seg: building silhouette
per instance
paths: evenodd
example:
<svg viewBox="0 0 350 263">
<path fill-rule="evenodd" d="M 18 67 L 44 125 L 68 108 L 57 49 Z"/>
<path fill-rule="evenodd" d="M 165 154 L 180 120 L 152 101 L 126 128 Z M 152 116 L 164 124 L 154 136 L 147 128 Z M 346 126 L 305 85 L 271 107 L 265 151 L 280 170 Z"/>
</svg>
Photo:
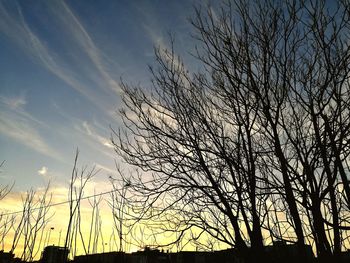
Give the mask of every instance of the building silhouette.
<svg viewBox="0 0 350 263">
<path fill-rule="evenodd" d="M 66 263 L 68 258 L 69 250 L 68 248 L 56 246 L 46 246 L 41 256 L 40 263 Z"/>
<path fill-rule="evenodd" d="M 0 263 L 12 263 L 14 260 L 14 254 L 10 252 L 4 252 L 2 249 L 0 252 Z"/>
<path fill-rule="evenodd" d="M 305 247 L 304 257 L 301 258 L 296 244 L 287 244 L 283 242 L 276 242 L 270 246 L 266 246 L 259 252 L 249 249 L 245 253 L 234 248 L 230 249 L 215 251 L 191 251 L 167 252 L 147 247 L 144 250 L 131 253 L 119 252 L 110 252 L 75 256 L 73 260 L 68 260 L 69 249 L 57 246 L 47 246 L 42 253 L 41 259 L 37 263 L 128 263 L 253 263 L 262 263 L 266 262 L 273 263 L 316 263 L 321 261 L 314 257 L 311 246 L 307 245 Z M 13 253 L 0 251 L 0 263 L 26 263 L 15 257 Z M 337 260 L 332 262 L 346 263 L 350 262 L 350 251 L 343 251 Z"/>
</svg>

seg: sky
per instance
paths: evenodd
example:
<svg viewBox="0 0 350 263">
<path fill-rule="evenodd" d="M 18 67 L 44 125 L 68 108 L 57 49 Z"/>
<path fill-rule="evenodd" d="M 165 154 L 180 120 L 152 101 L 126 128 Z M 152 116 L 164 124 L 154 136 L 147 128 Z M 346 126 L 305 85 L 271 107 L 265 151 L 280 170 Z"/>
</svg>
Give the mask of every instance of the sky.
<svg viewBox="0 0 350 263">
<path fill-rule="evenodd" d="M 50 181 L 54 203 L 65 201 L 76 149 L 80 152 L 78 166 L 95 167 L 100 170 L 86 190 L 86 195 L 105 192 L 112 189 L 107 177 L 117 175 L 115 171 L 115 163 L 124 165 L 114 151 L 110 140 L 113 128 L 117 130 L 122 124 L 118 111 L 121 107 L 121 97 L 120 80 L 147 88 L 150 84 L 151 77 L 147 66 L 154 63 L 154 47 L 169 48 L 169 33 L 174 34 L 176 51 L 186 59 L 192 60 L 189 53 L 192 47 L 191 26 L 187 19 L 193 14 L 193 5 L 201 2 L 197 0 L 164 1 L 158 0 L 103 0 L 99 1 L 85 0 L 58 1 L 54 0 L 0 0 L 0 162 L 5 161 L 0 170 L 0 186 L 15 184 L 10 194 L 0 202 L 1 210 L 11 212 L 21 210 L 22 199 L 26 190 L 35 189 L 40 197 L 46 184 Z M 64 215 L 66 208 L 59 207 L 53 212 Z M 64 226 L 61 219 L 61 225 L 55 228 L 62 230 Z M 51 235 L 57 239 L 58 231 Z"/>
<path fill-rule="evenodd" d="M 0 163 L 4 162 L 0 169 L 0 187 L 7 185 L 14 185 L 10 194 L 0 201 L 0 212 L 12 213 L 21 210 L 22 200 L 27 190 L 34 189 L 39 197 L 43 194 L 46 183 L 51 182 L 52 203 L 64 203 L 67 199 L 67 192 L 76 150 L 80 151 L 78 167 L 96 167 L 99 171 L 85 190 L 85 196 L 108 192 L 112 189 L 108 177 L 116 177 L 115 163 L 129 168 L 116 154 L 111 143 L 112 128 L 116 130 L 123 126 L 118 110 L 122 107 L 120 81 L 150 88 L 151 76 L 147 66 L 154 64 L 154 47 L 169 48 L 169 32 L 175 37 L 175 50 L 185 61 L 186 67 L 196 70 L 197 64 L 189 53 L 194 50 L 195 42 L 191 36 L 192 28 L 188 20 L 194 13 L 193 5 L 206 5 L 210 0 L 40 0 L 0 0 Z M 67 215 L 67 204 L 51 208 L 52 221 L 45 226 L 49 230 L 54 228 L 51 238 L 53 244 L 64 245 L 59 237 L 66 229 Z M 105 238 L 109 239 L 113 223 L 111 211 L 106 201 L 101 206 Z M 91 217 L 91 206 L 86 199 L 82 204 L 84 221 L 84 233 L 89 233 L 89 224 Z M 10 237 L 5 243 L 5 247 L 11 245 L 11 232 Z"/>
<path fill-rule="evenodd" d="M 64 184 L 70 176 L 76 148 L 80 150 L 79 163 L 102 169 L 96 180 L 106 180 L 110 174 L 114 172 L 114 160 L 120 162 L 110 142 L 111 128 L 118 129 L 122 123 L 118 114 L 121 104 L 120 80 L 147 87 L 151 78 L 147 66 L 154 63 L 154 45 L 165 49 L 169 43 L 169 32 L 175 35 L 177 51 L 185 54 L 191 40 L 191 27 L 187 19 L 192 15 L 194 1 L 159 1 L 155 0 L 131 1 L 124 0 L 98 1 L 79 0 L 71 1 L 33 1 L 0 0 L 0 160 L 5 160 L 0 175 L 0 185 L 15 183 L 14 190 L 20 191 L 41 186 L 50 179 L 52 183 Z"/>
</svg>

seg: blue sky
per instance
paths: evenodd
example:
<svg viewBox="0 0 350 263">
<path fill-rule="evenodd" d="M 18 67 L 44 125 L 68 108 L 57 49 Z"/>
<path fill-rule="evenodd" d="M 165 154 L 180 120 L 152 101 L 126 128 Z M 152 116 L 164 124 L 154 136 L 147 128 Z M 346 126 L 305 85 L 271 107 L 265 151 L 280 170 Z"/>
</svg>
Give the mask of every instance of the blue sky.
<svg viewBox="0 0 350 263">
<path fill-rule="evenodd" d="M 121 120 L 116 112 L 120 106 L 120 79 L 147 87 L 151 78 L 146 65 L 154 63 L 153 46 L 167 47 L 169 31 L 175 34 L 177 51 L 181 54 L 189 57 L 186 52 L 192 48 L 190 33 L 191 27 L 187 20 L 193 12 L 192 5 L 200 1 L 159 1 L 155 0 L 143 1 L 129 1 L 125 0 L 97 1 L 83 0 L 67 1 L 1 0 L 0 6 L 0 160 L 6 160 L 0 174 L 0 185 L 8 184 L 15 181 L 15 190 L 25 190 L 43 185 L 48 179 L 57 184 L 65 184 L 69 178 L 76 148 L 80 149 L 80 164 L 95 165 L 101 169 L 97 179 L 105 182 L 114 167 L 114 160 L 119 161 L 110 144 L 111 127 L 119 128 Z"/>
</svg>

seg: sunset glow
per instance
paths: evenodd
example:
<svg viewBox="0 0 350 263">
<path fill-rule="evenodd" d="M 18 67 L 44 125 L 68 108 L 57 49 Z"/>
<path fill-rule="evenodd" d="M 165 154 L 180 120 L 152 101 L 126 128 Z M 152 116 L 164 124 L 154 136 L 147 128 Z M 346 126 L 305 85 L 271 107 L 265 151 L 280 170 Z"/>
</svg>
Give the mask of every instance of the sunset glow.
<svg viewBox="0 0 350 263">
<path fill-rule="evenodd" d="M 182 0 L 176 1 L 142 0 L 0 0 L 0 262 L 17 263 L 121 263 L 266 262 L 305 263 L 348 262 L 350 257 L 350 2 L 341 0 L 265 0 Z"/>
</svg>

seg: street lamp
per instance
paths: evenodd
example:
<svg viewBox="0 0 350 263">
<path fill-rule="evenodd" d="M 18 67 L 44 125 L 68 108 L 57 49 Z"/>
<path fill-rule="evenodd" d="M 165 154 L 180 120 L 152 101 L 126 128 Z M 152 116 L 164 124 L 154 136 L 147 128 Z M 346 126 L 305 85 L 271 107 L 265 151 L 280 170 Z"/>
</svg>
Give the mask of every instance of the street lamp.
<svg viewBox="0 0 350 263">
<path fill-rule="evenodd" d="M 51 227 L 49 233 L 47 244 L 48 245 L 49 245 L 51 233 L 52 230 L 54 230 L 54 227 Z"/>
</svg>

